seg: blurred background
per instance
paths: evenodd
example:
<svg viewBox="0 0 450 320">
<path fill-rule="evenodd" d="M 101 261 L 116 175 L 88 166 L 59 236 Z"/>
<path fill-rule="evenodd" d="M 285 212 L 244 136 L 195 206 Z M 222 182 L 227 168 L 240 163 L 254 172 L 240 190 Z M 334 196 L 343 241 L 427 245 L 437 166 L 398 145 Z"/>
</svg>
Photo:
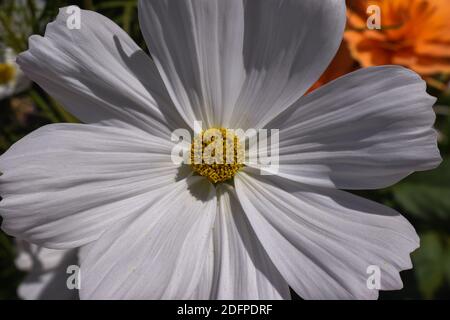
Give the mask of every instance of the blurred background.
<svg viewBox="0 0 450 320">
<path fill-rule="evenodd" d="M 439 145 L 444 161 L 437 170 L 412 175 L 393 187 L 383 190 L 357 193 L 363 196 L 385 204 L 403 213 L 414 226 L 421 237 L 421 248 L 412 254 L 414 269 L 402 272 L 404 287 L 401 291 L 380 293 L 380 299 L 450 299 L 450 86 L 450 0 L 347 0 L 348 10 L 348 24 L 342 45 L 333 62 L 311 91 L 338 77 L 362 67 L 389 64 L 403 65 L 419 73 L 428 84 L 428 92 L 439 99 L 434 107 L 437 117 L 436 128 L 439 133 Z M 139 29 L 136 0 L 72 1 L 56 0 L 52 1 L 34 0 L 0 0 L 0 154 L 25 135 L 46 124 L 60 122 L 78 122 L 75 118 L 64 110 L 61 105 L 24 76 L 14 62 L 17 54 L 27 49 L 27 38 L 33 34 L 44 34 L 46 24 L 56 18 L 59 6 L 76 5 L 82 8 L 94 10 L 112 19 L 131 35 L 142 48 L 146 48 Z M 23 248 L 0 230 L 0 299 L 19 299 L 17 289 L 27 276 L 27 272 L 19 270 L 17 258 Z M 372 4 L 378 5 L 381 10 L 381 30 L 368 30 L 366 23 L 368 18 L 367 9 Z"/>
</svg>

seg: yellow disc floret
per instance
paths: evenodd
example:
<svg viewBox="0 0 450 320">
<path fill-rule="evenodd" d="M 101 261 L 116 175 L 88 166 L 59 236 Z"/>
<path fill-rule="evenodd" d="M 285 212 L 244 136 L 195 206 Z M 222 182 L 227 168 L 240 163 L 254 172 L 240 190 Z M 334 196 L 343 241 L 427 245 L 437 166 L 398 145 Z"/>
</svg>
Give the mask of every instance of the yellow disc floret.
<svg viewBox="0 0 450 320">
<path fill-rule="evenodd" d="M 244 152 L 239 140 L 232 130 L 228 130 L 223 128 L 213 128 L 202 132 L 195 137 L 191 147 L 191 166 L 193 171 L 200 175 L 205 177 L 214 184 L 226 181 L 232 179 L 235 175 L 243 166 L 243 156 Z"/>
<path fill-rule="evenodd" d="M 5 63 L 0 63 L 0 85 L 5 85 L 11 82 L 15 77 L 16 71 L 13 65 Z"/>
</svg>

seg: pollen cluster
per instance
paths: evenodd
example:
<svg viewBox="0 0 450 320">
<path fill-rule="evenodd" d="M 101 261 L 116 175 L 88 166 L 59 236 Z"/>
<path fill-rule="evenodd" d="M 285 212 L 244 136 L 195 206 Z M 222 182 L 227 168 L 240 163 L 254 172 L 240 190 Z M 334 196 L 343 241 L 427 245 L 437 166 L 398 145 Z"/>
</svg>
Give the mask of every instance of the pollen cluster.
<svg viewBox="0 0 450 320">
<path fill-rule="evenodd" d="M 0 63 L 0 85 L 5 85 L 7 84 L 14 79 L 15 75 L 15 69 L 12 65 L 4 63 Z"/>
<path fill-rule="evenodd" d="M 238 138 L 233 131 L 222 128 L 213 128 L 202 132 L 195 137 L 191 147 L 191 167 L 193 171 L 200 175 L 205 177 L 210 181 L 215 184 L 232 179 L 235 175 L 243 166 L 243 159 L 244 151 Z"/>
</svg>

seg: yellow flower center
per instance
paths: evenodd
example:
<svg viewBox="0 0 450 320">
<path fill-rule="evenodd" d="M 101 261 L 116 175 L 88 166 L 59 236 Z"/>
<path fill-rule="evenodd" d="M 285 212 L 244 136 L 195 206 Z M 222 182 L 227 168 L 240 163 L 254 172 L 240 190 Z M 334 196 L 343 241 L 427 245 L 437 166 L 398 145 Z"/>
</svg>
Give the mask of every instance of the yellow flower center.
<svg viewBox="0 0 450 320">
<path fill-rule="evenodd" d="M 16 72 L 16 71 L 13 65 L 4 63 L 1 63 L 0 66 L 0 85 L 5 85 L 9 83 L 15 78 Z"/>
<path fill-rule="evenodd" d="M 243 161 L 244 150 L 233 130 L 229 130 L 222 128 L 212 128 L 202 132 L 195 137 L 191 147 L 191 167 L 193 171 L 200 175 L 205 177 L 214 184 L 226 181 L 232 179 L 239 170 L 244 166 Z"/>
</svg>

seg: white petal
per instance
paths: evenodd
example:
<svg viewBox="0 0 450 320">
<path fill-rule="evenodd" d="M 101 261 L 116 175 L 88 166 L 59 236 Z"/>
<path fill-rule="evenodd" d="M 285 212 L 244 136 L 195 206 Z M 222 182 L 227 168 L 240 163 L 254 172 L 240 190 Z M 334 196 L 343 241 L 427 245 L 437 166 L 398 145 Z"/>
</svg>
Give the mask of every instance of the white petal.
<svg viewBox="0 0 450 320">
<path fill-rule="evenodd" d="M 153 62 L 120 27 L 102 15 L 89 11 L 81 10 L 81 29 L 69 29 L 67 24 L 70 17 L 63 7 L 55 21 L 47 26 L 45 37 L 31 36 L 29 43 L 30 49 L 19 56 L 18 63 L 26 74 L 65 106 L 68 110 L 85 123 L 101 123 L 137 127 L 158 136 L 168 136 L 173 129 L 183 127 L 176 112 Z"/>
<path fill-rule="evenodd" d="M 367 281 L 370 275 L 366 273 L 368 267 L 374 265 L 381 269 L 381 290 L 394 290 L 403 287 L 398 271 L 411 268 L 409 253 L 418 248 L 419 240 L 413 228 L 406 219 L 392 209 L 338 190 L 314 188 L 308 188 L 289 181 L 274 177 L 259 179 L 241 172 L 235 179 L 236 191 L 251 224 L 267 252 L 280 272 L 292 288 L 302 297 L 308 299 L 376 299 L 379 292 L 368 288 Z"/>
<path fill-rule="evenodd" d="M 139 7 L 141 28 L 160 72 L 177 107 L 187 121 L 202 120 L 210 126 L 220 126 L 237 128 L 262 127 L 277 114 L 300 98 L 319 77 L 326 68 L 339 47 L 345 24 L 345 2 L 340 0 L 288 0 L 281 2 L 277 0 L 249 0 L 206 1 L 196 0 L 170 0 L 148 1 L 140 0 Z"/>
<path fill-rule="evenodd" d="M 277 270 L 261 245 L 250 225 L 240 204 L 236 197 L 232 188 L 223 184 L 217 187 L 219 203 L 219 208 L 214 231 L 215 257 L 214 267 L 216 274 L 216 280 L 212 289 L 212 299 L 261 299 L 265 300 L 282 299 L 290 299 L 289 287 Z"/>
<path fill-rule="evenodd" d="M 286 178 L 300 182 L 322 186 L 331 186 L 343 189 L 373 189 L 386 187 L 397 182 L 412 172 L 432 169 L 440 163 L 441 159 L 437 145 L 436 134 L 432 127 L 435 120 L 435 116 L 432 107 L 436 99 L 426 93 L 426 84 L 415 73 L 401 67 L 386 66 L 363 69 L 345 76 L 321 88 L 301 99 L 293 106 L 268 125 L 269 128 L 280 128 L 280 166 L 278 174 Z"/>
<path fill-rule="evenodd" d="M 225 110 L 225 106 L 232 107 L 238 98 L 245 76 L 243 64 L 243 37 L 244 25 L 242 0 L 234 0 L 222 1 L 217 0 L 205 1 L 164 1 L 139 1 L 139 11 L 141 28 L 151 53 L 158 67 L 175 104 L 188 123 L 192 125 L 194 120 L 202 120 L 207 127 L 222 125 Z"/>
<path fill-rule="evenodd" d="M 14 91 L 13 87 L 9 86 L 0 86 L 0 100 L 4 99 L 12 95 Z"/>
<path fill-rule="evenodd" d="M 4 63 L 9 65 L 14 68 L 15 72 L 14 78 L 6 84 L 0 85 L 0 100 L 22 92 L 30 87 L 31 83 L 29 79 L 24 75 L 20 68 L 16 63 L 16 55 L 11 48 L 6 48 L 3 54 L 4 58 L 0 63 Z M 0 54 L 1 57 L 1 51 Z"/>
<path fill-rule="evenodd" d="M 178 167 L 171 162 L 170 154 L 172 147 L 171 143 L 142 132 L 133 130 L 110 128 L 102 126 L 69 124 L 61 124 L 43 127 L 16 143 L 4 154 L 0 157 L 0 194 L 4 199 L 0 202 L 0 212 L 3 218 L 2 229 L 9 234 L 40 245 L 57 249 L 76 247 L 97 239 L 108 226 L 129 215 L 143 212 L 157 189 L 175 182 L 180 173 Z"/>
<path fill-rule="evenodd" d="M 196 289 L 194 291 L 189 300 L 209 300 L 213 299 L 213 294 L 212 292 L 213 286 L 216 281 L 216 276 L 214 266 L 214 259 L 215 255 L 214 250 L 214 244 L 213 235 L 211 234 L 209 241 L 209 248 L 208 248 L 206 261 L 202 271 L 200 279 Z"/>
<path fill-rule="evenodd" d="M 165 189 L 166 193 L 145 212 L 133 219 L 127 219 L 109 230 L 97 241 L 81 251 L 81 267 L 83 278 L 80 293 L 81 299 L 186 299 L 192 296 L 198 284 L 207 256 L 207 251 L 217 208 L 215 189 L 205 178 L 191 177 Z"/>
</svg>

